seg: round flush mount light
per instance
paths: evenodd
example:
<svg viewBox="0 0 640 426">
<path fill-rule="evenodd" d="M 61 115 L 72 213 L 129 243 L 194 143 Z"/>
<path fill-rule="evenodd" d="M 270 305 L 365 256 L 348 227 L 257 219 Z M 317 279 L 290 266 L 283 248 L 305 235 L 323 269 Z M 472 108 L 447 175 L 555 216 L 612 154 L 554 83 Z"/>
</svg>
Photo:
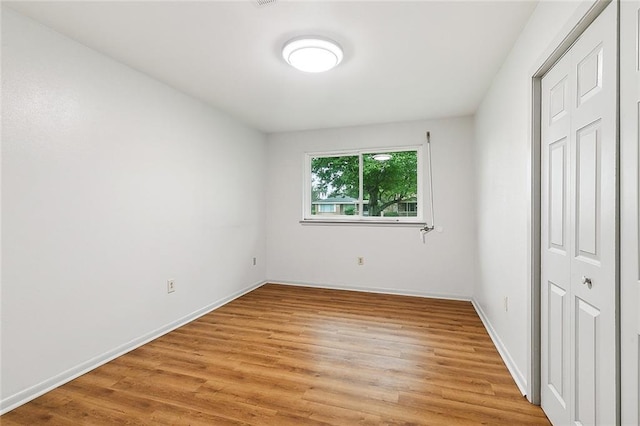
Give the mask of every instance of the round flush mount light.
<svg viewBox="0 0 640 426">
<path fill-rule="evenodd" d="M 343 60 L 343 52 L 340 46 L 336 42 L 322 37 L 312 36 L 305 36 L 289 40 L 283 47 L 282 54 L 285 61 L 295 68 L 304 72 L 315 73 L 327 71 L 338 65 Z"/>
<path fill-rule="evenodd" d="M 387 161 L 391 159 L 393 157 L 389 154 L 384 154 L 376 154 L 372 156 L 373 159 L 377 161 Z"/>
</svg>

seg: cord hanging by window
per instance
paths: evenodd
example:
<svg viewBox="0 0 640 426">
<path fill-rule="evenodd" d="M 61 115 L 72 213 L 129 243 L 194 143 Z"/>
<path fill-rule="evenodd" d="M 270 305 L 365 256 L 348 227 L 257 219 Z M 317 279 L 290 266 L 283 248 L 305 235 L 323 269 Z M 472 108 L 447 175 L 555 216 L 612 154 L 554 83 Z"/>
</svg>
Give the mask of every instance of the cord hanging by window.
<svg viewBox="0 0 640 426">
<path fill-rule="evenodd" d="M 428 130 L 426 133 L 427 149 L 428 159 L 429 189 L 430 201 L 431 225 L 427 224 L 422 228 L 420 228 L 420 235 L 423 242 L 426 234 L 434 230 L 435 228 L 434 204 L 433 202 L 434 198 L 433 193 L 433 184 L 432 161 L 432 156 L 430 134 Z"/>
</svg>

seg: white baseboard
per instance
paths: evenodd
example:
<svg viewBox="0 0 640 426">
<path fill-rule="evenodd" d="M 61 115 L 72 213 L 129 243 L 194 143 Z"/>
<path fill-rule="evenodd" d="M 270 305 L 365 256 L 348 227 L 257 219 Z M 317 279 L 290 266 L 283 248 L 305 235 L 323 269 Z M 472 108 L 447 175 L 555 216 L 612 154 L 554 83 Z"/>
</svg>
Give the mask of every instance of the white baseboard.
<svg viewBox="0 0 640 426">
<path fill-rule="evenodd" d="M 474 307 L 504 362 L 507 368 L 514 380 L 522 395 L 526 395 L 527 391 L 527 380 L 517 366 L 508 350 L 491 324 L 487 316 L 479 304 L 475 299 L 470 299 Z"/>
<path fill-rule="evenodd" d="M 178 319 L 159 328 L 84 362 L 44 381 L 8 397 L 0 401 L 0 415 L 12 410 L 84 374 L 157 338 L 190 322 L 265 284 L 265 280 L 247 287 Z"/>
<path fill-rule="evenodd" d="M 319 288 L 337 290 L 343 290 L 364 292 L 371 293 L 398 295 L 429 298 L 466 301 L 472 301 L 471 297 L 462 295 L 454 294 L 435 293 L 427 292 L 420 292 L 412 290 L 402 289 L 393 289 L 373 287 L 362 287 L 339 285 L 322 284 L 305 282 L 274 280 L 267 280 L 266 283 L 288 285 L 293 286 Z"/>
</svg>

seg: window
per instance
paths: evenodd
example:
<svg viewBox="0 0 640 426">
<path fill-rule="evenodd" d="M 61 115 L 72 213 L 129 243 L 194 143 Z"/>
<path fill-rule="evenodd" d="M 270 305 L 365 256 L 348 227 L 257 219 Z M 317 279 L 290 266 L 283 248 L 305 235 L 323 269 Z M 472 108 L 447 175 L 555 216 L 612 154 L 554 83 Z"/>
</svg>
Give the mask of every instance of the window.
<svg viewBox="0 0 640 426">
<path fill-rule="evenodd" d="M 353 151 L 349 152 L 306 154 L 306 174 L 304 220 L 415 222 L 422 222 L 421 178 L 422 172 L 421 147 L 409 147 L 390 149 Z"/>
</svg>

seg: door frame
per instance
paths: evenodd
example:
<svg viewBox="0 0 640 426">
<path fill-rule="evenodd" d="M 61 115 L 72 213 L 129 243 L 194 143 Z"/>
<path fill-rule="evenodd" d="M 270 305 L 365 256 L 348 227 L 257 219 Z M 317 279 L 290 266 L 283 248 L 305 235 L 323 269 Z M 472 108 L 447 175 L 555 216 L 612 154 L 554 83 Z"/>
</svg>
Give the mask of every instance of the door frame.
<svg viewBox="0 0 640 426">
<path fill-rule="evenodd" d="M 542 78 L 552 67 L 569 49 L 586 29 L 613 0 L 583 0 L 557 36 L 544 52 L 529 73 L 531 77 L 530 137 L 529 166 L 530 209 L 528 213 L 528 235 L 529 245 L 528 262 L 529 278 L 528 282 L 529 312 L 529 344 L 528 359 L 527 398 L 532 404 L 540 405 L 541 401 L 541 264 L 541 138 L 541 125 L 542 95 L 541 84 Z"/>
</svg>

